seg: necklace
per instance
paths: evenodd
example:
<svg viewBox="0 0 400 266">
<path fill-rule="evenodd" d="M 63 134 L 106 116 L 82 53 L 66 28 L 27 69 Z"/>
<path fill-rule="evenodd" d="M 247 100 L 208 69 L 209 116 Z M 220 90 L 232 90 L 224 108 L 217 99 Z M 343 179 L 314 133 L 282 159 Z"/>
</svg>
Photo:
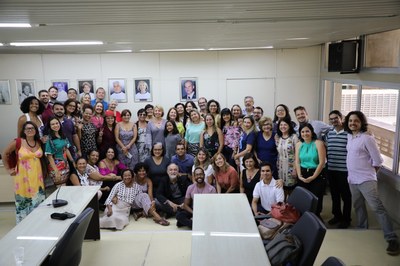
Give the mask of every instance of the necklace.
<svg viewBox="0 0 400 266">
<path fill-rule="evenodd" d="M 29 144 L 29 142 L 26 138 L 26 142 L 29 147 L 33 149 L 34 147 L 35 149 L 36 144 L 36 140 L 34 140 L 34 145 L 33 146 Z"/>
</svg>

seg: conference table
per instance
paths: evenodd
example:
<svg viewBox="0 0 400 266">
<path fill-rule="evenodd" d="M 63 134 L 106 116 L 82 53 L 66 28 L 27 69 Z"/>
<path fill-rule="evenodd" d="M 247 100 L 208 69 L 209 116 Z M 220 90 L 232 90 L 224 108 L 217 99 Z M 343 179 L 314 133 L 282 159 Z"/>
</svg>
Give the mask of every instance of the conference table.
<svg viewBox="0 0 400 266">
<path fill-rule="evenodd" d="M 249 265 L 255 266 L 262 265 L 270 265 L 266 252 L 246 196 L 243 194 L 195 194 L 193 202 L 194 207 L 193 212 L 193 223 L 191 257 L 191 266 L 197 266 L 216 265 L 220 266 Z"/>
<path fill-rule="evenodd" d="M 57 190 L 52 194 L 24 219 L 4 236 L 0 241 L 0 265 L 3 266 L 15 265 L 14 255 L 13 252 L 16 247 L 24 247 L 24 260 L 23 265 L 40 265 L 51 252 L 76 217 L 64 220 L 59 220 L 51 219 L 50 215 L 55 212 L 61 213 L 68 212 L 75 214 L 77 216 L 87 207 L 92 207 L 95 211 L 86 234 L 85 239 L 91 239 L 96 240 L 100 238 L 97 192 L 101 186 L 61 186 L 58 196 L 58 199 L 68 200 L 68 204 L 58 208 L 54 208 L 51 203 L 56 197 Z"/>
</svg>

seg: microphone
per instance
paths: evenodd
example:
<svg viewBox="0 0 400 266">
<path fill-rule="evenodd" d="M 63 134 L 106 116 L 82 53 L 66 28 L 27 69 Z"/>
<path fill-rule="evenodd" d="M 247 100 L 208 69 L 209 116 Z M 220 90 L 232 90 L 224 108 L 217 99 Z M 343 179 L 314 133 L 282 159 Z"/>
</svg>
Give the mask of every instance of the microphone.
<svg viewBox="0 0 400 266">
<path fill-rule="evenodd" d="M 56 196 L 56 197 L 52 202 L 53 207 L 56 208 L 67 205 L 68 203 L 68 201 L 60 199 L 58 199 L 58 194 L 61 188 L 61 185 L 57 191 Z"/>
</svg>

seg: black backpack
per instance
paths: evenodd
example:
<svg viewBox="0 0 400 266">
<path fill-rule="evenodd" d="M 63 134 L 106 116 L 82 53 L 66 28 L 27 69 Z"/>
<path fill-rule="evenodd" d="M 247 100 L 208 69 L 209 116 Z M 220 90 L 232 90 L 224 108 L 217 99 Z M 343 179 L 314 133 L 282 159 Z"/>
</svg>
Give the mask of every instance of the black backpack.
<svg viewBox="0 0 400 266">
<path fill-rule="evenodd" d="M 302 244 L 298 237 L 293 234 L 291 234 L 289 230 L 285 230 L 274 237 L 265 247 L 269 259 L 272 266 L 277 266 L 291 262 L 291 265 L 295 265 L 300 257 L 302 250 Z"/>
</svg>

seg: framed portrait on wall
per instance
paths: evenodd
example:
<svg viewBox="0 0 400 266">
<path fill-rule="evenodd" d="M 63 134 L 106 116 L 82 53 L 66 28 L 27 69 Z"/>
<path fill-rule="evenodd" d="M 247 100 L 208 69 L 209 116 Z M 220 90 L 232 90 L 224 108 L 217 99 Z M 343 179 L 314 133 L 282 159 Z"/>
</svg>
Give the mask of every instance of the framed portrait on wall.
<svg viewBox="0 0 400 266">
<path fill-rule="evenodd" d="M 79 95 L 79 99 L 81 99 L 82 96 L 87 93 L 90 95 L 92 101 L 93 100 L 95 99 L 94 88 L 95 84 L 95 80 L 91 79 L 87 79 L 83 80 L 78 80 Z"/>
<path fill-rule="evenodd" d="M 52 86 L 56 87 L 58 90 L 58 94 L 57 101 L 61 102 L 65 102 L 68 98 L 68 94 L 67 96 L 69 85 L 69 81 L 67 80 L 51 80 Z"/>
<path fill-rule="evenodd" d="M 108 79 L 108 84 L 109 100 L 116 100 L 119 102 L 127 102 L 126 82 L 126 79 L 114 78 L 110 78 L 112 79 Z"/>
<path fill-rule="evenodd" d="M 35 96 L 35 80 L 16 80 L 16 85 L 18 98 L 19 100 L 19 104 L 21 104 L 24 99 L 31 96 Z"/>
<path fill-rule="evenodd" d="M 11 97 L 10 84 L 9 80 L 0 80 L 0 104 L 11 104 Z"/>
<path fill-rule="evenodd" d="M 190 100 L 193 101 L 197 101 L 198 97 L 198 89 L 197 84 L 198 86 L 197 78 L 192 78 L 180 78 L 180 89 L 181 101 L 186 101 Z"/>
<path fill-rule="evenodd" d="M 151 78 L 138 78 L 134 80 L 134 88 L 135 92 L 134 97 L 135 102 L 151 102 L 152 100 L 152 95 Z"/>
</svg>

